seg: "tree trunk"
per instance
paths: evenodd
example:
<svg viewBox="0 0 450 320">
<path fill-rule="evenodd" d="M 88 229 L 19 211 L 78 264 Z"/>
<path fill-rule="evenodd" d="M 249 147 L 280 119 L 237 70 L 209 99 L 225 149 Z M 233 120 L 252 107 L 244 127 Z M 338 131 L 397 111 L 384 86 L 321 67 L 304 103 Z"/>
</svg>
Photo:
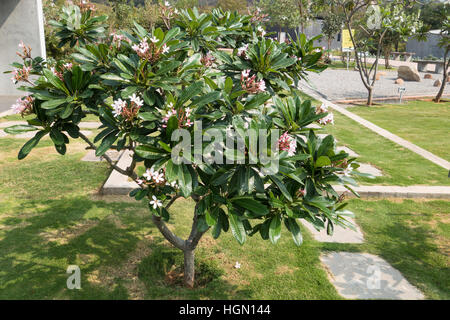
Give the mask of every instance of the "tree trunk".
<svg viewBox="0 0 450 320">
<path fill-rule="evenodd" d="M 389 59 L 390 57 L 390 51 L 392 51 L 388 48 L 385 48 L 384 50 L 385 66 L 386 69 L 390 69 L 391 68 Z"/>
<path fill-rule="evenodd" d="M 367 105 L 370 106 L 373 104 L 373 87 L 369 87 L 368 90 L 368 94 Z"/>
<path fill-rule="evenodd" d="M 190 249 L 183 251 L 184 255 L 184 283 L 188 288 L 192 288 L 194 287 L 195 275 L 195 255 L 194 250 L 188 250 Z"/>
<path fill-rule="evenodd" d="M 439 103 L 442 97 L 446 84 L 448 75 L 447 70 L 450 64 L 450 60 L 449 58 L 447 62 L 447 56 L 449 51 L 448 47 L 447 49 L 444 56 L 444 60 L 443 77 L 440 89 L 437 95 L 434 100 L 435 102 Z"/>
</svg>

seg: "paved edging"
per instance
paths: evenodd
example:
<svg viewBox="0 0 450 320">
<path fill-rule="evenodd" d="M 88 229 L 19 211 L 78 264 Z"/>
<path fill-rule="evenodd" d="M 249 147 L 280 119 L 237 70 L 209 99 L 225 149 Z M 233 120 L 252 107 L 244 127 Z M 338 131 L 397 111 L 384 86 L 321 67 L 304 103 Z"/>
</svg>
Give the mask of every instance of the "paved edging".
<svg viewBox="0 0 450 320">
<path fill-rule="evenodd" d="M 415 198 L 438 199 L 450 199 L 450 186 L 378 186 L 363 186 L 353 187 L 352 189 L 358 193 L 364 198 Z M 333 186 L 334 190 L 340 194 L 344 193 L 349 196 L 354 196 L 351 192 L 343 186 L 337 185 Z"/>
<path fill-rule="evenodd" d="M 123 175 L 114 169 L 101 189 L 100 193 L 104 195 L 128 195 L 130 191 L 139 187 L 134 181 L 130 181 L 127 176 Z M 132 155 L 131 151 L 125 150 L 120 157 L 116 165 L 120 168 L 125 169 L 131 164 L 132 160 Z"/>
<path fill-rule="evenodd" d="M 327 105 L 351 119 L 357 122 L 363 126 L 378 134 L 391 141 L 398 144 L 403 147 L 408 149 L 428 160 L 440 166 L 447 170 L 450 170 L 450 162 L 449 162 L 414 144 L 380 127 L 349 111 L 344 108 L 337 105 L 325 99 L 309 88 L 303 86 L 302 89 L 307 94 L 323 103 Z"/>
</svg>

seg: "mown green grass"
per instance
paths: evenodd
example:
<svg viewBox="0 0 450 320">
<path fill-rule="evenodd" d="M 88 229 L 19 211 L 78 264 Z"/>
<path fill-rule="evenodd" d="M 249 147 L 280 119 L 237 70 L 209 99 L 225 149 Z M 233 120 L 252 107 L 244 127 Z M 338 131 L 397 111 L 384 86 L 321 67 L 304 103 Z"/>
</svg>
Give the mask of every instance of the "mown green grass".
<svg viewBox="0 0 450 320">
<path fill-rule="evenodd" d="M 372 107 L 361 106 L 348 108 L 350 111 L 403 138 L 449 161 L 450 161 L 450 148 L 449 144 L 450 138 L 450 102 L 440 103 L 439 104 L 428 101 L 411 101 L 401 105 L 397 104 L 376 105 Z"/>
<path fill-rule="evenodd" d="M 330 64 L 329 64 L 328 68 L 333 69 L 347 69 L 347 64 L 346 62 L 338 61 L 334 61 Z M 397 69 L 394 67 L 390 67 L 392 68 L 387 69 L 384 64 L 384 59 L 382 60 L 380 59 L 379 61 L 378 70 L 394 71 Z M 357 64 L 353 61 L 350 61 L 348 67 L 350 69 L 354 69 L 356 65 Z M 373 64 L 368 64 L 369 69 L 372 65 Z"/>
<path fill-rule="evenodd" d="M 336 111 L 334 113 L 335 121 L 335 125 L 328 125 L 323 129 L 328 133 L 334 135 L 338 140 L 338 145 L 345 145 L 354 151 L 359 154 L 358 161 L 362 163 L 368 163 L 378 168 L 383 172 L 383 176 L 374 179 L 360 178 L 358 180 L 361 184 L 384 185 L 397 185 L 401 186 L 412 185 L 449 185 L 448 171 L 413 152 L 385 138 L 362 126 Z"/>
<path fill-rule="evenodd" d="M 85 152 L 83 145 L 71 142 L 66 156 L 58 156 L 49 142 L 45 141 L 23 161 L 16 161 L 16 151 L 23 141 L 11 139 L 0 139 L 0 279 L 0 299 L 127 299 L 131 298 L 170 299 L 341 299 L 329 281 L 319 261 L 320 253 L 327 250 L 345 250 L 371 252 L 380 255 L 398 269 L 429 298 L 448 299 L 448 248 L 449 226 L 448 222 L 449 202 L 440 201 L 424 202 L 401 202 L 351 200 L 350 208 L 356 212 L 357 220 L 365 234 L 367 245 L 338 245 L 317 243 L 305 230 L 303 247 L 297 248 L 285 230 L 277 246 L 263 241 L 257 236 L 249 239 L 244 246 L 239 246 L 230 233 L 222 235 L 216 242 L 208 232 L 201 241 L 197 253 L 198 287 L 191 291 L 179 285 L 179 272 L 183 256 L 165 241 L 151 222 L 146 203 L 137 202 L 126 197 L 100 197 L 95 195 L 108 173 L 105 163 L 84 163 L 79 161 Z M 179 200 L 172 206 L 169 226 L 184 237 L 188 234 L 194 205 L 191 200 Z M 71 264 L 80 265 L 82 290 L 66 290 L 66 267 Z M 242 264 L 240 269 L 233 268 L 236 260 Z"/>
</svg>

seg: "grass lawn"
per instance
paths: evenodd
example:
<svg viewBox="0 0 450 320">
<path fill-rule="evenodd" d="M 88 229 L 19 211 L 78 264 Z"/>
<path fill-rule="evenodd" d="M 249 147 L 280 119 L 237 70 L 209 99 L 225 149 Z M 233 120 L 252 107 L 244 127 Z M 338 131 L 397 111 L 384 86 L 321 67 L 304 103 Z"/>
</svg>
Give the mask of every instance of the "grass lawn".
<svg viewBox="0 0 450 320">
<path fill-rule="evenodd" d="M 409 150 L 404 148 L 397 144 L 386 139 L 336 111 L 334 113 L 335 121 L 335 125 L 329 125 L 325 127 L 326 132 L 334 135 L 338 140 L 338 145 L 345 145 L 354 151 L 359 154 L 358 161 L 362 163 L 368 163 L 382 170 L 384 176 L 373 179 L 362 178 L 358 180 L 362 184 L 391 185 L 407 186 L 406 185 L 449 185 L 448 172 L 443 168 Z M 445 144 L 443 138 L 441 144 Z"/>
<path fill-rule="evenodd" d="M 254 236 L 244 246 L 240 247 L 229 232 L 216 241 L 208 234 L 202 239 L 197 253 L 198 287 L 192 291 L 181 287 L 177 266 L 182 262 L 182 254 L 169 246 L 152 224 L 146 204 L 123 197 L 101 197 L 94 195 L 105 179 L 108 172 L 105 163 L 85 163 L 79 161 L 85 152 L 83 144 L 71 142 L 66 156 L 57 155 L 50 141 L 44 141 L 23 161 L 16 160 L 17 150 L 24 141 L 2 138 L 0 145 L 0 192 L 0 299 L 125 299 L 129 298 L 176 299 L 341 299 L 320 266 L 319 255 L 323 250 L 341 250 L 364 251 L 379 254 L 397 268 L 429 298 L 448 299 L 449 267 L 448 263 L 449 221 L 450 203 L 442 201 L 418 202 L 409 201 L 401 202 L 351 200 L 350 208 L 355 210 L 368 244 L 358 245 L 335 245 L 318 243 L 305 231 L 303 247 L 296 248 L 286 230 L 276 247 Z M 172 218 L 170 225 L 178 234 L 187 235 L 193 208 L 192 201 L 180 200 L 171 208 Z M 80 265 L 82 279 L 81 290 L 66 290 L 66 267 L 71 264 Z M 241 263 L 240 270 L 233 267 L 236 261 Z"/>
<path fill-rule="evenodd" d="M 436 103 L 428 101 L 411 101 L 401 105 L 397 104 L 391 105 L 377 105 L 373 107 L 360 106 L 348 108 L 350 111 L 401 137 L 433 153 L 438 156 L 450 161 L 450 102 L 436 104 Z"/>
</svg>

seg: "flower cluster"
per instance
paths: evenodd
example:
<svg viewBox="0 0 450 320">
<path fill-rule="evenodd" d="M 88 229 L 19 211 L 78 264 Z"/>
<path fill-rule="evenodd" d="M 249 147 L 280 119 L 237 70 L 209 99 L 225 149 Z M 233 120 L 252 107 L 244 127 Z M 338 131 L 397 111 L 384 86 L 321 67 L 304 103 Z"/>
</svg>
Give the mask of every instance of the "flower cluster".
<svg viewBox="0 0 450 320">
<path fill-rule="evenodd" d="M 151 62 L 154 62 L 158 60 L 161 54 L 165 54 L 169 52 L 169 48 L 165 43 L 160 49 L 156 44 L 160 41 L 155 37 L 153 37 L 149 39 L 150 41 L 150 45 L 147 38 L 142 39 L 140 43 L 138 44 L 133 45 L 132 48 L 137 54 L 140 58 L 147 60 Z"/>
<path fill-rule="evenodd" d="M 28 81 L 29 75 L 32 69 L 31 67 L 23 65 L 22 69 L 14 69 L 12 72 L 13 76 L 11 79 L 14 84 L 18 83 L 16 82 L 24 81 L 24 82 Z"/>
<path fill-rule="evenodd" d="M 21 41 L 19 45 L 18 45 L 22 52 L 17 51 L 16 54 L 21 57 L 21 58 L 25 60 L 27 58 L 31 58 L 31 47 L 27 46 Z"/>
<path fill-rule="evenodd" d="M 120 49 L 121 45 L 121 41 L 129 41 L 127 42 L 131 44 L 131 40 L 123 35 L 118 34 L 114 32 L 109 35 L 112 36 L 112 46 L 113 44 L 118 48 L 116 49 Z"/>
<path fill-rule="evenodd" d="M 241 74 L 241 83 L 242 89 L 250 93 L 257 94 L 255 93 L 264 92 L 266 89 L 266 85 L 264 80 L 256 81 L 256 75 L 254 75 L 250 77 L 250 70 L 243 70 Z"/>
<path fill-rule="evenodd" d="M 206 67 L 210 67 L 214 63 L 215 59 L 211 54 L 209 51 L 207 54 L 202 56 L 201 61 L 202 64 Z"/>
<path fill-rule="evenodd" d="M 266 32 L 263 27 L 259 26 L 258 25 L 257 31 L 257 35 L 260 36 L 264 37 L 266 34 Z"/>
<path fill-rule="evenodd" d="M 91 10 L 89 11 L 94 11 L 96 10 L 96 6 L 88 0 L 80 0 L 78 4 L 79 8 L 82 13 Z"/>
<path fill-rule="evenodd" d="M 144 103 L 142 99 L 134 93 L 133 95 L 129 97 L 130 101 L 130 103 L 128 103 L 119 98 L 118 100 L 114 101 L 112 105 L 114 117 L 118 117 L 120 116 L 127 121 L 132 121 L 136 116 L 140 109 L 143 105 Z"/>
<path fill-rule="evenodd" d="M 286 132 L 279 138 L 278 142 L 278 146 L 279 150 L 283 151 L 287 151 L 289 156 L 294 156 L 296 152 L 296 139 L 288 134 L 288 132 Z"/>
<path fill-rule="evenodd" d="M 334 124 L 334 117 L 333 113 L 329 113 L 328 112 L 328 108 L 326 105 L 322 104 L 320 107 L 316 107 L 316 114 L 318 114 L 327 113 L 329 114 L 326 116 L 322 118 L 317 121 L 320 125 L 325 125 L 330 124 L 328 123 Z"/>
<path fill-rule="evenodd" d="M 15 105 L 14 103 L 11 108 L 15 114 L 20 114 L 23 116 L 32 112 L 34 98 L 30 96 L 25 96 L 25 97 L 17 99 Z"/>
<path fill-rule="evenodd" d="M 242 58 L 245 59 L 247 59 L 246 52 L 248 50 L 248 46 L 250 45 L 246 44 L 242 47 L 238 48 L 237 55 Z"/>
<path fill-rule="evenodd" d="M 190 116 L 191 118 L 192 109 L 188 107 L 185 109 L 181 109 L 177 112 L 173 107 L 173 103 L 169 103 L 168 107 L 169 111 L 166 111 L 164 116 L 162 120 L 163 124 L 162 127 L 166 128 L 167 127 L 167 123 L 172 116 L 173 116 L 177 117 L 178 121 L 178 126 L 179 128 L 186 127 L 191 127 L 194 123 L 191 121 Z"/>
<path fill-rule="evenodd" d="M 155 170 L 152 168 L 150 168 L 146 170 L 141 179 L 136 180 L 137 183 L 142 186 L 143 185 L 165 186 L 170 186 L 174 188 L 178 188 L 178 186 L 176 182 L 169 183 L 166 179 L 164 169 L 160 170 Z"/>
<path fill-rule="evenodd" d="M 160 6 L 160 14 L 162 19 L 166 26 L 166 27 L 170 29 L 170 22 L 179 12 L 177 8 L 172 7 L 172 5 L 167 1 L 165 1 L 163 5 L 162 3 Z"/>
<path fill-rule="evenodd" d="M 251 23 L 268 21 L 267 20 L 268 14 L 263 14 L 261 8 L 257 7 L 252 11 L 249 8 L 248 11 L 249 15 L 251 15 Z"/>
</svg>

